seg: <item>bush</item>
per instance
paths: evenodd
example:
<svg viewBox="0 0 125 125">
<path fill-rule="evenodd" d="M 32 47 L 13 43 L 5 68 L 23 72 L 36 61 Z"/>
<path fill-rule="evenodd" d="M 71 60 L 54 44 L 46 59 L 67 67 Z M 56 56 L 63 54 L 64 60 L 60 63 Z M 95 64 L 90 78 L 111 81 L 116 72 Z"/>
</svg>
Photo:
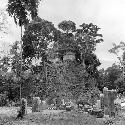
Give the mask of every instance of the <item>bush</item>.
<svg viewBox="0 0 125 125">
<path fill-rule="evenodd" d="M 81 104 L 82 105 L 84 106 L 85 104 L 90 105 L 94 105 L 96 102 L 100 97 L 100 91 L 96 88 L 91 88 L 93 89 L 89 89 L 89 90 L 85 92 L 80 95 L 77 101 L 77 105 Z"/>
<path fill-rule="evenodd" d="M 7 102 L 7 98 L 6 94 L 0 94 L 0 106 L 5 106 Z"/>
</svg>

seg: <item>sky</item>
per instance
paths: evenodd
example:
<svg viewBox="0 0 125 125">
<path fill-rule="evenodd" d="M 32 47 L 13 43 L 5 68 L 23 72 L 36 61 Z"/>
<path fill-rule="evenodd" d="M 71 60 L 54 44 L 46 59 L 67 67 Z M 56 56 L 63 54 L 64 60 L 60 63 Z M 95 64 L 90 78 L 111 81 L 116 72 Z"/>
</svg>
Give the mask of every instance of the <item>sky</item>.
<svg viewBox="0 0 125 125">
<path fill-rule="evenodd" d="M 125 9 L 125 0 L 42 0 L 42 1 L 39 7 L 39 15 L 40 17 L 49 21 L 53 22 L 54 25 L 57 26 L 57 24 L 64 20 L 70 20 L 74 21 L 77 25 L 78 26 L 83 23 L 91 23 L 91 22 L 101 28 L 100 32 L 103 36 L 104 42 L 97 45 L 96 54 L 102 64 L 100 68 L 106 68 L 112 65 L 113 63 L 118 61 L 115 55 L 109 53 L 108 50 L 112 48 L 112 44 L 113 42 L 117 44 L 118 44 L 122 41 L 125 41 L 125 13 L 124 15 Z M 4 37 L 0 39 L 0 48 L 4 48 L 7 50 L 8 45 L 12 43 L 16 40 L 20 40 L 20 31 L 19 27 L 16 27 L 13 21 L 13 19 L 9 18 L 9 29 L 8 34 Z M 5 6 L 7 2 L 7 0 L 0 0 L 0 2 L 1 8 L 5 8 Z"/>
</svg>

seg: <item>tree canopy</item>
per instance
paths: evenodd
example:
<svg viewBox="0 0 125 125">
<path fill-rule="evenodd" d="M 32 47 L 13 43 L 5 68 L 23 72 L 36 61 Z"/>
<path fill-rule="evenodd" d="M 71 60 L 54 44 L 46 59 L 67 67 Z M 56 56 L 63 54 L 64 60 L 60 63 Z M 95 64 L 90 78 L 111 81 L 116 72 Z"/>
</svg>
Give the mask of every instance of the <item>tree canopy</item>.
<svg viewBox="0 0 125 125">
<path fill-rule="evenodd" d="M 57 28 L 53 23 L 38 17 L 38 7 L 40 0 L 27 0 L 29 1 L 21 0 L 8 0 L 8 6 L 7 10 L 9 15 L 13 17 L 16 24 L 22 27 L 23 25 L 25 28 L 24 34 L 22 37 L 22 46 L 23 52 L 21 52 L 19 45 L 20 44 L 17 40 L 11 47 L 10 53 L 12 72 L 13 76 L 20 77 L 22 84 L 22 89 L 25 90 L 29 87 L 30 88 L 29 93 L 37 93 L 38 95 L 38 90 L 46 95 L 46 96 L 58 94 L 61 96 L 59 93 L 64 93 L 61 95 L 68 93 L 68 96 L 71 95 L 77 98 L 83 91 L 85 87 L 92 87 L 96 85 L 96 80 L 99 74 L 97 67 L 101 64 L 98 58 L 95 53 L 97 43 L 103 42 L 102 35 L 98 33 L 100 28 L 92 23 L 88 24 L 84 23 L 77 28 L 76 25 L 73 21 L 69 20 L 67 21 L 65 20 L 59 23 Z M 75 61 L 69 61 L 65 62 L 63 59 L 67 52 L 71 52 L 75 54 Z M 58 57 L 62 64 L 57 66 L 50 61 L 50 59 Z M 35 59 L 40 61 L 39 65 L 33 65 L 32 61 Z"/>
<path fill-rule="evenodd" d="M 61 90 L 70 91 L 71 91 L 72 94 L 83 90 L 85 83 L 92 87 L 91 82 L 87 82 L 88 80 L 94 78 L 95 80 L 98 76 L 98 72 L 99 74 L 97 67 L 101 64 L 99 60 L 94 52 L 96 48 L 96 44 L 101 42 L 103 41 L 102 36 L 102 35 L 98 33 L 99 29 L 97 26 L 91 23 L 89 24 L 82 24 L 79 29 L 76 28 L 76 24 L 74 22 L 70 21 L 63 21 L 59 24 L 57 29 L 51 22 L 42 19 L 38 17 L 36 17 L 28 24 L 25 31 L 22 39 L 23 43 L 23 58 L 26 62 L 28 58 L 31 62 L 32 58 L 41 59 L 41 67 L 43 66 L 42 70 L 45 70 L 45 72 L 42 71 L 41 70 L 43 77 L 43 82 L 46 78 L 46 85 L 49 86 L 47 90 L 46 88 L 46 93 L 60 93 Z M 68 65 L 63 63 L 63 56 L 69 51 L 71 51 L 75 53 L 75 58 L 76 56 L 75 62 L 69 62 Z M 49 62 L 49 58 L 57 58 L 57 57 L 61 59 L 63 64 L 62 66 L 56 67 Z M 49 74 L 44 75 L 46 72 L 46 69 Z M 84 68 L 83 62 L 85 63 L 85 67 Z M 50 46 L 51 43 L 51 48 Z M 62 83 L 62 88 L 61 86 Z M 59 85 L 60 87 L 57 86 Z"/>
<path fill-rule="evenodd" d="M 10 16 L 12 16 L 14 19 L 15 23 L 19 25 L 20 26 L 21 26 L 28 23 L 29 20 L 28 15 L 32 18 L 32 19 L 38 15 L 38 7 L 40 0 L 8 0 L 8 6 L 7 10 Z"/>
</svg>

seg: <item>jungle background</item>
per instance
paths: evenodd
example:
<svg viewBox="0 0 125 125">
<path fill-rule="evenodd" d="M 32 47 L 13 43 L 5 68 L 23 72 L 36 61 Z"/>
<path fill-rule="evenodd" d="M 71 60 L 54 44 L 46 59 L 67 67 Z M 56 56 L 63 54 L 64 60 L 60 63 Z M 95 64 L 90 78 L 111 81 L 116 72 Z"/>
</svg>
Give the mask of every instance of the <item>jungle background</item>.
<svg viewBox="0 0 125 125">
<path fill-rule="evenodd" d="M 93 98 L 98 98 L 98 94 L 101 93 L 103 88 L 107 87 L 110 89 L 117 89 L 118 93 L 123 94 L 125 88 L 123 74 L 123 66 L 124 52 L 119 64 L 114 63 L 112 66 L 105 69 L 98 69 L 101 64 L 98 57 L 96 56 L 95 52 L 97 44 L 103 43 L 103 35 L 99 33 L 100 28 L 96 25 L 92 23 L 88 24 L 84 22 L 77 27 L 74 21 L 69 20 L 65 20 L 59 23 L 57 28 L 53 23 L 46 20 L 42 19 L 38 16 L 38 7 L 40 1 L 36 0 L 27 2 L 22 0 L 23 1 L 16 1 L 9 0 L 7 10 L 8 14 L 14 19 L 16 25 L 20 26 L 21 32 L 21 41 L 15 41 L 11 46 L 9 51 L 7 55 L 1 56 L 0 63 L 0 85 L 1 99 L 6 98 L 10 101 L 15 101 L 20 99 L 20 91 L 22 97 L 30 99 L 33 96 L 39 96 L 42 100 L 46 98 L 50 100 L 56 97 L 63 98 L 68 98 L 76 100 L 79 98 L 86 98 L 87 101 L 89 97 L 91 103 Z M 6 13 L 1 10 L 1 15 L 2 19 L 0 25 L 0 29 L 2 33 L 7 34 L 7 20 Z M 110 52 L 117 55 L 116 50 L 120 49 L 124 50 L 124 42 L 121 42 L 120 45 L 114 45 Z"/>
</svg>

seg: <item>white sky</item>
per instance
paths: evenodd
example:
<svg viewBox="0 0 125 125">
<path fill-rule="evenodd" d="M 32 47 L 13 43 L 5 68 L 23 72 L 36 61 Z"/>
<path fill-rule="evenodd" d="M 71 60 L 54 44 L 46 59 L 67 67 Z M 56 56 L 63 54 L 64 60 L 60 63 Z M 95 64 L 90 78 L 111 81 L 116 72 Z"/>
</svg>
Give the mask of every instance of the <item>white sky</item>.
<svg viewBox="0 0 125 125">
<path fill-rule="evenodd" d="M 115 55 L 109 53 L 108 50 L 112 47 L 112 43 L 114 42 L 118 44 L 121 41 L 125 41 L 125 13 L 124 15 L 125 9 L 125 0 L 42 0 L 41 4 L 39 8 L 39 13 L 40 17 L 52 22 L 56 25 L 63 20 L 70 20 L 74 21 L 77 25 L 79 25 L 83 23 L 89 23 L 91 22 L 95 24 L 101 28 L 100 33 L 104 34 L 103 35 L 104 42 L 100 44 L 98 44 L 96 52 L 98 57 L 102 63 L 101 67 L 105 67 L 105 68 L 112 65 L 117 60 L 115 56 Z M 0 40 L 0 46 L 7 45 L 15 41 L 20 39 L 20 32 L 19 28 L 16 28 L 14 24 L 12 19 L 8 22 L 10 23 L 9 32 L 8 36 Z M 0 0 L 1 9 L 2 8 L 4 8 L 7 2 L 7 0 Z M 7 43 L 7 44 L 5 44 L 6 42 L 3 41 L 7 41 Z"/>
</svg>

